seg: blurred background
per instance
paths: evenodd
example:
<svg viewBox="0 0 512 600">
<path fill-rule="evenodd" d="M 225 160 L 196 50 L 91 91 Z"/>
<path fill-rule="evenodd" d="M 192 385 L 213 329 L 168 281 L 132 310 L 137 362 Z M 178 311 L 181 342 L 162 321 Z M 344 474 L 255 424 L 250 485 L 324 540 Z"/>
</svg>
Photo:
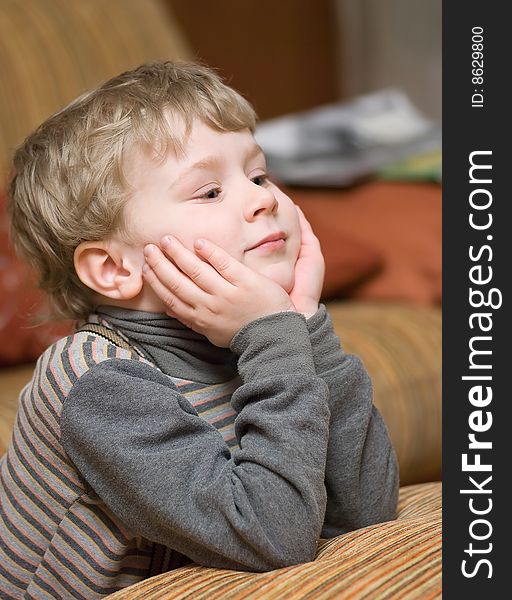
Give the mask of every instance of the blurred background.
<svg viewBox="0 0 512 600">
<path fill-rule="evenodd" d="M 322 243 L 327 264 L 324 299 L 403 300 L 421 305 L 439 305 L 441 297 L 440 191 L 441 49 L 441 0 L 218 0 L 211 2 L 191 0 L 0 0 L 0 181 L 7 181 L 12 150 L 44 119 L 84 91 L 118 73 L 146 61 L 172 58 L 198 59 L 211 66 L 254 104 L 261 122 L 256 136 L 267 154 L 272 175 L 305 211 Z M 26 330 L 28 348 L 21 349 L 11 342 L 26 316 L 39 301 L 8 247 L 5 211 L 2 207 L 0 250 L 0 291 L 3 299 L 0 314 L 0 361 L 16 363 L 21 355 L 31 356 L 48 342 L 46 327 Z M 41 344 L 32 344 L 39 335 Z"/>
<path fill-rule="evenodd" d="M 373 378 L 378 406 L 388 405 L 384 412 L 400 455 L 402 471 L 412 482 L 440 476 L 441 195 L 440 140 L 441 106 L 441 0 L 133 0 L 0 0 L 0 309 L 0 428 L 8 440 L 19 388 L 29 378 L 34 360 L 56 336 L 69 330 L 70 324 L 33 327 L 31 317 L 44 307 L 32 277 L 15 257 L 8 242 L 5 191 L 13 149 L 42 121 L 84 91 L 125 70 L 156 59 L 200 59 L 211 66 L 253 103 L 262 122 L 256 134 L 267 153 L 274 177 L 304 211 L 320 241 L 327 264 L 323 296 L 347 347 L 362 355 Z M 419 426 L 403 427 L 410 419 Z"/>
<path fill-rule="evenodd" d="M 254 103 L 262 120 L 392 86 L 402 88 L 418 108 L 428 116 L 437 119 L 441 119 L 441 0 L 283 0 L 276 2 L 269 0 L 218 0 L 212 3 L 183 0 L 166 0 L 186 32 L 192 51 L 208 63 L 217 66 L 230 80 L 232 84 Z"/>
</svg>

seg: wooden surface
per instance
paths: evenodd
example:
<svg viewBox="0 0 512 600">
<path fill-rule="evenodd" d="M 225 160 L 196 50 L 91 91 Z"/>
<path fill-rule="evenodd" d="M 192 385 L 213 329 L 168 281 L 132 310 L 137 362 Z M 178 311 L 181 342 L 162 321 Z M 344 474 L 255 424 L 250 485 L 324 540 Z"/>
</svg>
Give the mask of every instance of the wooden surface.
<svg viewBox="0 0 512 600">
<path fill-rule="evenodd" d="M 193 53 L 212 67 L 218 68 L 231 85 L 243 94 L 253 103 L 260 118 L 265 119 L 334 101 L 338 98 L 337 34 L 334 4 L 329 0 L 278 0 L 217 0 L 213 2 L 191 2 L 187 0 L 165 0 L 172 11 Z"/>
</svg>

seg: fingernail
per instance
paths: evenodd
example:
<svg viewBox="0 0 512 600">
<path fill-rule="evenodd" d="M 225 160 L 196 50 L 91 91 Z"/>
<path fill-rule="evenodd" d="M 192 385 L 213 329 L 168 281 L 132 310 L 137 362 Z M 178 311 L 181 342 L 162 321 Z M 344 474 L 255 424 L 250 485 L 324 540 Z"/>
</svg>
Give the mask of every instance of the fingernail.
<svg viewBox="0 0 512 600">
<path fill-rule="evenodd" d="M 156 246 L 152 244 L 149 244 L 145 246 L 144 250 L 145 254 L 150 254 L 154 252 L 156 248 Z"/>
<path fill-rule="evenodd" d="M 171 243 L 171 239 L 169 236 L 165 236 L 162 240 L 162 246 L 164 247 L 168 247 Z"/>
<path fill-rule="evenodd" d="M 143 273 L 147 273 L 149 270 L 149 265 L 147 263 L 144 263 L 143 267 L 142 265 L 142 269 Z"/>
<path fill-rule="evenodd" d="M 204 247 L 204 243 L 205 243 L 203 239 L 197 239 L 195 243 L 195 247 L 198 249 L 200 249 Z"/>
</svg>

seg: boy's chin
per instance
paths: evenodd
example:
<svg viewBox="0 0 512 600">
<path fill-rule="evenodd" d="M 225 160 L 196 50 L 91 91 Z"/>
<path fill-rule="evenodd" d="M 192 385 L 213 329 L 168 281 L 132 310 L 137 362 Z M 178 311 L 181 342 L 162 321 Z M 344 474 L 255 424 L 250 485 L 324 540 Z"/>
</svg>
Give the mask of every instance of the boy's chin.
<svg viewBox="0 0 512 600">
<path fill-rule="evenodd" d="M 289 294 L 293 288 L 295 282 L 294 271 L 295 270 L 287 268 L 282 265 L 271 265 L 264 269 L 258 270 L 261 274 L 267 277 L 279 285 Z"/>
</svg>

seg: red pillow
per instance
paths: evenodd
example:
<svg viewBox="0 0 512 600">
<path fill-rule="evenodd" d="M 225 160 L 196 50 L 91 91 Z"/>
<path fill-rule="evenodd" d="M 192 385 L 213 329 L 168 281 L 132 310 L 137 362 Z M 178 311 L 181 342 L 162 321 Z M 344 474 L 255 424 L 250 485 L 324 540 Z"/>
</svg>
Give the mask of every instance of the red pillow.
<svg viewBox="0 0 512 600">
<path fill-rule="evenodd" d="M 342 297 L 366 300 L 399 300 L 421 305 L 440 304 L 442 295 L 442 236 L 441 185 L 431 183 L 400 183 L 373 181 L 345 189 L 290 189 L 286 191 L 302 209 L 311 223 L 321 242 L 326 261 L 333 265 L 342 260 L 343 253 L 348 252 L 347 261 L 356 273 L 359 258 L 361 268 L 367 265 L 369 256 L 379 257 L 381 268 L 349 286 L 342 276 L 338 281 Z M 333 280 L 329 280 L 329 289 L 336 284 Z M 328 275 L 335 280 L 335 272 L 331 271 Z M 358 258 L 356 244 L 361 244 Z M 351 273 L 349 268 L 343 274 Z M 354 256 L 349 253 L 352 247 Z"/>
<path fill-rule="evenodd" d="M 36 288 L 35 280 L 29 271 L 15 256 L 8 239 L 8 221 L 5 210 L 6 198 L 0 194 L 0 366 L 6 366 L 33 361 L 52 343 L 70 330 L 71 324 L 65 322 L 44 324 L 35 326 L 34 319 L 45 312 L 45 305 L 43 295 Z"/>
<path fill-rule="evenodd" d="M 290 197 L 302 209 L 314 232 L 320 242 L 325 262 L 325 276 L 322 294 L 322 301 L 337 298 L 346 294 L 349 290 L 376 275 L 383 266 L 383 258 L 379 250 L 374 248 L 369 244 L 344 231 L 340 230 L 336 217 L 329 209 L 326 213 L 322 204 L 323 199 L 333 194 L 333 190 L 323 190 L 304 188 L 293 188 L 279 183 L 280 189 Z M 338 189 L 335 194 L 339 195 Z"/>
<path fill-rule="evenodd" d="M 33 361 L 39 356 L 42 351 L 57 339 L 70 331 L 72 325 L 68 322 L 52 323 L 35 326 L 33 318 L 45 313 L 44 295 L 37 290 L 34 275 L 16 258 L 8 240 L 8 223 L 5 210 L 6 198 L 0 195 L 0 366 L 11 365 Z M 369 245 L 346 234 L 340 234 L 335 221 L 331 220 L 329 215 L 322 215 L 306 202 L 301 205 L 316 234 L 320 240 L 326 264 L 326 274 L 322 297 L 325 300 L 339 296 L 354 286 L 363 282 L 377 273 L 382 265 L 381 254 Z M 295 192 L 291 191 L 292 199 Z"/>
<path fill-rule="evenodd" d="M 441 187 L 436 184 L 371 182 L 345 190 L 282 188 L 303 210 L 320 241 L 326 264 L 326 272 L 323 296 L 324 300 L 340 297 L 370 300 L 401 300 L 421 304 L 435 304 L 441 302 Z M 28 272 L 15 257 L 8 244 L 5 200 L 0 195 L 0 366 L 32 361 L 52 342 L 69 331 L 70 323 L 33 327 L 30 315 L 36 315 L 44 309 L 42 298 Z"/>
</svg>

